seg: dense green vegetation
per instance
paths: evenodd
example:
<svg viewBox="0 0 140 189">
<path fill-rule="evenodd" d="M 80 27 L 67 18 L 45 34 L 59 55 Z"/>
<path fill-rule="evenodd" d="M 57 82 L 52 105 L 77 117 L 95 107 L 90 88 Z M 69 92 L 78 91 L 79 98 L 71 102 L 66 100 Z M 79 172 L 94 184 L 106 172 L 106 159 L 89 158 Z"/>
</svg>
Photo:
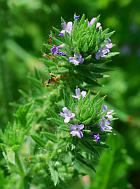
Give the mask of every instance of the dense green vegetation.
<svg viewBox="0 0 140 189">
<path fill-rule="evenodd" d="M 117 135 L 108 139 L 111 150 L 106 149 L 101 155 L 100 162 L 97 167 L 97 173 L 91 177 L 91 181 L 86 184 L 81 180 L 72 180 L 69 184 L 69 188 L 114 189 L 124 189 L 129 188 L 140 189 L 140 183 L 139 179 L 140 175 L 140 165 L 139 161 L 140 153 L 140 142 L 139 138 L 140 128 L 140 119 L 139 115 L 140 103 L 140 78 L 139 74 L 140 64 L 140 44 L 139 46 L 140 36 L 139 34 L 140 30 L 140 4 L 139 0 L 93 0 L 80 0 L 74 1 L 58 0 L 54 1 L 36 0 L 0 0 L 0 22 L 1 26 L 0 33 L 0 103 L 1 107 L 0 112 L 0 126 L 4 132 L 10 127 L 13 121 L 20 120 L 20 125 L 30 125 L 33 116 L 28 112 L 32 111 L 36 119 L 34 119 L 35 128 L 38 129 L 40 123 L 43 123 L 44 115 L 44 111 L 48 101 L 44 102 L 47 89 L 42 88 L 40 89 L 37 81 L 33 81 L 35 75 L 38 77 L 36 70 L 44 70 L 40 60 L 44 51 L 44 43 L 48 43 L 48 36 L 53 26 L 60 28 L 60 17 L 64 18 L 68 21 L 72 21 L 74 13 L 78 15 L 86 14 L 87 17 L 91 18 L 100 14 L 100 20 L 104 28 L 109 28 L 116 31 L 112 37 L 116 44 L 115 50 L 120 51 L 120 55 L 115 57 L 110 65 L 110 76 L 101 81 L 102 87 L 101 91 L 102 95 L 107 94 L 107 102 L 115 111 L 118 119 L 114 124 Z M 4 154 L 0 152 L 0 164 L 1 168 L 0 175 L 0 189 L 11 189 L 13 178 L 8 177 L 9 171 L 6 166 L 3 158 Z M 43 171 L 39 178 L 35 178 L 37 184 L 42 178 L 42 189 L 46 178 L 42 177 Z M 13 163 L 13 152 L 9 150 L 9 160 Z M 19 161 L 19 163 L 21 174 L 25 174 Z M 28 189 L 28 185 L 23 185 L 22 180 L 20 185 Z M 34 107 L 33 101 L 37 99 L 37 103 Z M 24 146 L 22 150 L 24 155 L 24 148 L 29 148 L 29 146 Z M 25 120 L 21 119 L 21 115 L 25 115 Z M 47 79 L 45 73 L 42 80 Z M 10 144 L 10 137 L 7 143 Z M 18 184 L 17 188 L 22 189 Z M 14 129 L 9 131 L 14 133 Z M 50 186 L 54 188 L 51 182 Z M 61 185 L 56 188 L 62 188 Z M 26 180 L 30 180 L 30 176 Z M 39 114 L 41 116 L 35 116 Z M 29 141 L 26 143 L 29 145 Z M 34 185 L 32 188 L 36 188 Z M 68 187 L 64 185 L 63 187 Z"/>
</svg>

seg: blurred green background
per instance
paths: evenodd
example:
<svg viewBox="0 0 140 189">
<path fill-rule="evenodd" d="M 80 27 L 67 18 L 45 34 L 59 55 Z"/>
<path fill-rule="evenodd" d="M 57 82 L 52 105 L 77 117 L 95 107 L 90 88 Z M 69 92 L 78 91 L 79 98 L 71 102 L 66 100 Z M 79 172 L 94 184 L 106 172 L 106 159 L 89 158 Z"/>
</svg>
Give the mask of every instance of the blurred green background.
<svg viewBox="0 0 140 189">
<path fill-rule="evenodd" d="M 48 35 L 52 26 L 60 28 L 60 18 L 63 17 L 66 21 L 73 20 L 74 12 L 81 16 L 84 12 L 89 19 L 98 15 L 100 15 L 100 21 L 102 22 L 103 28 L 109 27 L 111 29 L 116 31 L 113 37 L 113 42 L 117 44 L 115 48 L 120 51 L 120 55 L 114 58 L 113 57 L 111 77 L 106 79 L 102 82 L 104 85 L 101 92 L 107 94 L 107 100 L 108 102 L 116 112 L 119 119 L 116 121 L 114 127 L 120 133 L 120 137 L 115 139 L 119 141 L 117 145 L 114 141 L 115 146 L 114 151 L 110 152 L 110 156 L 105 152 L 101 158 L 101 163 L 97 169 L 97 177 L 98 177 L 94 188 L 94 179 L 91 181 L 90 188 L 115 189 L 129 188 L 140 189 L 140 34 L 140 0 L 56 0 L 0 0 L 0 108 L 0 127 L 4 128 L 7 122 L 11 120 L 14 109 L 10 104 L 12 102 L 20 102 L 20 96 L 19 89 L 29 91 L 30 86 L 27 75 L 33 73 L 35 68 L 38 68 L 39 64 L 40 64 L 39 59 L 42 55 L 43 51 L 43 43 L 48 40 Z M 106 174 L 110 174 L 110 178 L 106 178 Z M 119 142 L 123 143 L 123 149 Z M 112 156 L 112 159 L 108 159 Z M 109 164 L 106 162 L 112 162 Z"/>
</svg>

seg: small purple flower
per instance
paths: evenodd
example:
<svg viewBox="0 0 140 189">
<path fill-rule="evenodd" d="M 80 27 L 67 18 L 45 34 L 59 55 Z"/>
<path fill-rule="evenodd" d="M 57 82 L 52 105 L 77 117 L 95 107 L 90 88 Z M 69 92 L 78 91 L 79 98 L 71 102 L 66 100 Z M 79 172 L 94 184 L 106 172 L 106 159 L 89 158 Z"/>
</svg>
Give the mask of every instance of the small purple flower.
<svg viewBox="0 0 140 189">
<path fill-rule="evenodd" d="M 71 22 L 65 23 L 67 22 L 63 22 L 62 25 L 62 29 L 60 33 L 59 32 L 59 36 L 64 36 L 65 32 L 69 33 L 70 35 L 73 27 L 73 23 Z"/>
<path fill-rule="evenodd" d="M 109 119 L 109 120 L 113 118 L 113 114 L 112 116 L 113 110 L 109 110 L 106 115 L 105 117 Z"/>
<path fill-rule="evenodd" d="M 64 119 L 64 122 L 67 123 L 76 116 L 74 115 L 76 114 L 72 113 L 69 109 L 66 108 L 68 107 L 64 107 L 62 110 L 64 111 L 62 112 L 60 112 L 60 117 L 61 115 Z"/>
<path fill-rule="evenodd" d="M 52 55 L 53 54 L 54 55 L 58 54 L 59 50 L 59 47 L 55 45 L 51 48 Z"/>
<path fill-rule="evenodd" d="M 75 91 L 75 95 L 72 95 L 72 97 L 78 99 L 79 100 L 82 95 L 82 98 L 85 98 L 87 92 L 85 91 L 83 91 L 81 92 L 80 88 L 76 88 Z"/>
<path fill-rule="evenodd" d="M 78 65 L 83 63 L 84 61 L 84 59 L 81 54 L 75 53 L 74 52 L 74 57 L 69 57 L 69 62 L 71 62 L 75 65 Z"/>
<path fill-rule="evenodd" d="M 112 42 L 110 38 L 109 37 L 106 41 L 106 48 L 111 49 L 113 46 Z"/>
<path fill-rule="evenodd" d="M 112 127 L 109 125 L 111 124 L 110 120 L 108 120 L 104 117 L 103 117 L 100 122 L 99 125 L 101 129 L 102 133 L 103 131 L 112 132 Z"/>
<path fill-rule="evenodd" d="M 105 57 L 110 51 L 110 50 L 113 46 L 112 41 L 111 43 L 111 38 L 110 40 L 109 38 L 105 40 L 105 46 L 100 48 L 96 54 L 95 58 L 98 60 L 102 57 Z"/>
<path fill-rule="evenodd" d="M 70 134 L 73 136 L 77 136 L 78 138 L 82 138 L 83 137 L 83 133 L 82 130 L 84 129 L 84 125 L 82 124 L 78 125 L 78 124 L 74 125 L 70 125 Z"/>
<path fill-rule="evenodd" d="M 74 15 L 74 20 L 77 20 L 75 21 L 79 20 L 80 16 L 75 14 Z"/>
<path fill-rule="evenodd" d="M 88 26 L 92 26 L 96 21 L 98 19 L 94 17 L 90 20 L 92 21 L 88 21 Z M 96 27 L 96 29 L 100 29 L 98 30 L 102 29 L 101 23 L 99 22 L 97 22 Z"/>
<path fill-rule="evenodd" d="M 51 49 L 51 51 L 53 55 L 57 55 L 57 54 L 61 56 L 66 56 L 66 53 L 59 51 L 59 49 L 63 47 L 63 44 L 59 46 L 54 45 Z"/>
<path fill-rule="evenodd" d="M 100 48 L 96 54 L 95 58 L 98 60 L 102 57 L 104 57 L 111 51 L 106 47 L 102 48 Z"/>
<path fill-rule="evenodd" d="M 103 105 L 102 108 L 103 112 L 107 111 L 108 108 L 107 105 Z"/>
<path fill-rule="evenodd" d="M 93 137 L 96 142 L 99 142 L 100 141 L 100 137 L 99 132 L 98 134 L 94 134 Z"/>
<path fill-rule="evenodd" d="M 92 26 L 96 21 L 96 18 L 94 17 L 90 20 L 92 21 L 88 21 L 88 26 Z"/>
<path fill-rule="evenodd" d="M 108 110 L 108 108 L 107 105 L 104 105 L 102 107 L 103 112 L 106 112 L 105 118 L 107 118 L 108 120 L 111 120 L 113 118 L 113 115 L 112 115 L 114 111 L 114 110 Z M 107 112 L 106 112 L 107 111 Z"/>
</svg>

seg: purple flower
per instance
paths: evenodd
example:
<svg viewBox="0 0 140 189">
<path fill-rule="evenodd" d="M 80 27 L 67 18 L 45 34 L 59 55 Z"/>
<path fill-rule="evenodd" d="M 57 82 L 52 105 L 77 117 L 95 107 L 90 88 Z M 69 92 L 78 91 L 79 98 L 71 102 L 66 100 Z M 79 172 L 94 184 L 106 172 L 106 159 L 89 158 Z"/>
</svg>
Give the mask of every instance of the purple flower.
<svg viewBox="0 0 140 189">
<path fill-rule="evenodd" d="M 102 108 L 103 112 L 107 111 L 108 108 L 107 105 L 103 105 Z"/>
<path fill-rule="evenodd" d="M 59 36 L 64 36 L 65 32 L 69 33 L 70 35 L 73 27 L 73 23 L 71 22 L 65 23 L 67 22 L 63 22 L 62 25 L 62 29 L 60 33 L 59 32 Z"/>
<path fill-rule="evenodd" d="M 82 138 L 83 136 L 82 130 L 84 129 L 84 125 L 82 124 L 78 125 L 78 124 L 74 125 L 70 125 L 70 134 L 73 136 L 77 136 L 78 138 Z"/>
<path fill-rule="evenodd" d="M 98 134 L 94 134 L 93 137 L 96 142 L 99 142 L 100 140 L 100 135 Z"/>
<path fill-rule="evenodd" d="M 109 120 L 113 118 L 113 114 L 112 116 L 113 110 L 109 110 L 106 115 L 105 117 L 109 119 Z"/>
<path fill-rule="evenodd" d="M 113 115 L 112 115 L 114 111 L 115 110 L 108 110 L 108 109 L 107 105 L 103 105 L 102 109 L 104 113 L 105 111 L 106 113 L 105 118 L 108 118 L 106 119 L 111 120 L 113 117 Z"/>
<path fill-rule="evenodd" d="M 58 54 L 59 50 L 59 47 L 55 45 L 51 48 L 52 55 L 53 54 L 54 55 Z"/>
<path fill-rule="evenodd" d="M 110 40 L 109 38 L 105 40 L 105 46 L 100 48 L 99 49 L 97 53 L 96 54 L 95 58 L 98 60 L 102 57 L 105 57 L 110 51 L 110 50 L 113 46 L 112 41 L 111 43 L 111 38 Z"/>
<path fill-rule="evenodd" d="M 81 54 L 75 53 L 74 52 L 74 57 L 69 57 L 69 62 L 71 62 L 75 65 L 78 65 L 83 63 L 84 61 L 84 59 Z"/>
<path fill-rule="evenodd" d="M 102 48 L 100 48 L 96 54 L 95 58 L 98 60 L 102 57 L 104 57 L 111 51 L 106 47 Z"/>
<path fill-rule="evenodd" d="M 96 21 L 96 18 L 94 17 L 90 20 L 92 21 L 88 21 L 88 26 L 92 26 Z"/>
<path fill-rule="evenodd" d="M 62 112 L 60 112 L 60 117 L 61 115 L 64 119 L 64 122 L 67 123 L 76 116 L 74 115 L 76 114 L 72 113 L 69 109 L 66 108 L 68 107 L 64 107 L 62 110 L 64 111 Z"/>
<path fill-rule="evenodd" d="M 66 56 L 66 53 L 59 51 L 59 49 L 63 47 L 63 44 L 59 46 L 54 45 L 51 49 L 51 51 L 53 55 L 57 55 L 57 54 L 61 56 Z"/>
<path fill-rule="evenodd" d="M 79 20 L 80 16 L 75 14 L 74 15 L 74 20 L 77 20 L 75 21 Z"/>
<path fill-rule="evenodd" d="M 112 127 L 109 125 L 111 124 L 110 120 L 108 120 L 104 117 L 103 117 L 100 122 L 99 125 L 101 129 L 102 133 L 103 131 L 112 132 Z"/>
<path fill-rule="evenodd" d="M 110 38 L 109 38 L 107 39 L 106 40 L 106 48 L 111 49 L 113 46 L 112 42 Z"/>
<path fill-rule="evenodd" d="M 79 100 L 82 95 L 82 98 L 85 98 L 86 94 L 86 91 L 82 91 L 81 93 L 80 88 L 76 88 L 75 91 L 75 95 L 72 95 L 72 97 L 78 99 Z"/>
<path fill-rule="evenodd" d="M 90 20 L 92 21 L 88 21 L 88 26 L 92 26 L 96 21 L 98 19 L 94 17 Z M 96 27 L 96 29 L 100 29 L 98 30 L 102 29 L 101 23 L 99 22 L 97 22 Z"/>
</svg>

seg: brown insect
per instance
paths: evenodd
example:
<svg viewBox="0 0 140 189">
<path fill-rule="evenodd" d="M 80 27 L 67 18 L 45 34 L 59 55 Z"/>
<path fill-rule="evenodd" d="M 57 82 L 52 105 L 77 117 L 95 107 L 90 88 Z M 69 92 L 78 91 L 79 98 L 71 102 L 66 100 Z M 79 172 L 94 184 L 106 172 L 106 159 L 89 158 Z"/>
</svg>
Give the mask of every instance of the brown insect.
<svg viewBox="0 0 140 189">
<path fill-rule="evenodd" d="M 61 76 L 58 77 L 51 73 L 50 74 L 51 78 L 48 80 L 44 82 L 43 83 L 44 86 L 47 87 L 48 87 L 52 84 L 59 83 L 59 81 L 61 78 Z"/>
</svg>

